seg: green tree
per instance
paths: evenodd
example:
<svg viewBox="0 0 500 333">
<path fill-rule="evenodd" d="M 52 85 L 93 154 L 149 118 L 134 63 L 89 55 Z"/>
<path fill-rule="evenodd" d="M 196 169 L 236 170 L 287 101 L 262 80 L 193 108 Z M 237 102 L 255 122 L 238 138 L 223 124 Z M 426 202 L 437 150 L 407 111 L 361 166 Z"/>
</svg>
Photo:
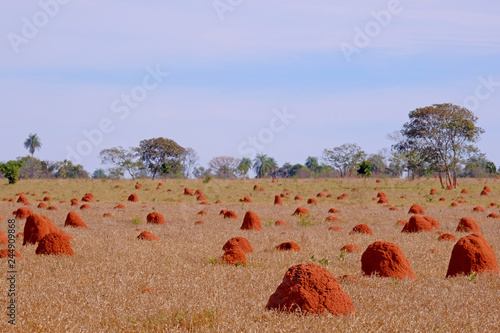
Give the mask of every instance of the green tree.
<svg viewBox="0 0 500 333">
<path fill-rule="evenodd" d="M 95 170 L 92 177 L 94 179 L 103 179 L 107 178 L 105 171 L 101 168 L 99 168 Z"/>
<path fill-rule="evenodd" d="M 323 152 L 323 160 L 334 168 L 338 169 L 340 171 L 341 177 L 345 177 L 349 173 L 350 176 L 355 168 L 356 168 L 359 163 L 365 159 L 366 154 L 357 144 L 347 143 L 337 147 L 330 150 L 326 148 Z"/>
<path fill-rule="evenodd" d="M 320 171 L 321 167 L 319 164 L 318 159 L 317 157 L 308 156 L 306 160 L 305 165 L 308 168 L 314 173 Z"/>
<path fill-rule="evenodd" d="M 4 176 L 6 178 L 9 180 L 9 184 L 14 184 L 18 181 L 20 174 L 20 169 L 23 163 L 19 161 L 15 161 L 11 160 L 4 163 L 0 163 L 0 171 Z"/>
<path fill-rule="evenodd" d="M 65 160 L 61 162 L 56 162 L 52 167 L 55 173 L 54 174 L 56 178 L 61 178 L 65 179 L 70 178 L 74 179 L 75 178 L 89 178 L 88 172 L 84 170 L 83 166 L 79 164 L 75 165 L 69 160 Z"/>
<path fill-rule="evenodd" d="M 30 133 L 28 137 L 25 141 L 24 143 L 24 147 L 29 151 L 32 156 L 33 157 L 35 150 L 39 150 L 41 148 L 42 144 L 37 134 Z"/>
<path fill-rule="evenodd" d="M 176 160 L 180 160 L 185 151 L 186 150 L 174 141 L 170 139 L 160 137 L 158 138 L 154 138 L 141 141 L 138 148 L 136 148 L 136 153 L 144 164 L 151 171 L 153 180 L 163 164 L 165 163 L 169 164 L 173 164 Z"/>
<path fill-rule="evenodd" d="M 271 175 L 275 170 L 278 167 L 276 162 L 274 158 L 270 157 L 265 154 L 257 154 L 253 162 L 253 168 L 257 175 L 256 178 L 263 178 L 263 177 Z"/>
<path fill-rule="evenodd" d="M 140 172 L 144 167 L 143 163 L 139 160 L 136 159 L 136 154 L 133 149 L 128 150 L 119 146 L 101 150 L 99 154 L 100 159 L 102 164 L 108 165 L 112 165 L 113 167 L 109 169 L 109 173 L 112 178 L 119 178 L 124 176 L 125 171 L 130 175 L 132 179 L 135 179 Z"/>
<path fill-rule="evenodd" d="M 371 171 L 372 167 L 370 162 L 365 160 L 366 161 L 362 161 L 359 165 L 359 167 L 357 171 L 358 174 L 363 176 L 366 178 L 371 176 Z"/>
<path fill-rule="evenodd" d="M 468 156 L 478 150 L 473 144 L 479 140 L 480 136 L 485 131 L 481 128 L 476 126 L 477 118 L 472 111 L 460 106 L 447 103 L 445 104 L 436 104 L 422 108 L 418 108 L 409 113 L 409 122 L 405 123 L 401 132 L 402 140 L 395 145 L 396 149 L 403 147 L 409 151 L 417 151 L 421 159 L 429 163 L 430 170 L 445 174 L 445 185 L 450 185 L 456 188 L 456 179 L 458 172 L 459 164 Z"/>
<path fill-rule="evenodd" d="M 238 170 L 241 175 L 241 176 L 246 177 L 248 173 L 248 172 L 252 167 L 252 162 L 250 158 L 246 157 L 245 157 L 243 158 L 242 158 L 238 166 Z"/>
</svg>

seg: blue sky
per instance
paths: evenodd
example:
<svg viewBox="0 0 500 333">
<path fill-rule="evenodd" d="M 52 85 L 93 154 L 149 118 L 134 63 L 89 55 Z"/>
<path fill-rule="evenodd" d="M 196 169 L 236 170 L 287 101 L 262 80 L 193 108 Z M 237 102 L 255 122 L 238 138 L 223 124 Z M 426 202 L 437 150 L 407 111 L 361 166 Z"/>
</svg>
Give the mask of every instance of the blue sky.
<svg viewBox="0 0 500 333">
<path fill-rule="evenodd" d="M 261 152 L 275 157 L 278 163 L 303 163 L 308 156 L 321 156 L 322 151 L 349 142 L 356 143 L 370 154 L 392 145 L 385 135 L 401 128 L 411 110 L 436 103 L 448 102 L 471 107 L 486 131 L 478 145 L 490 160 L 500 166 L 500 152 L 496 147 L 500 137 L 496 129 L 500 121 L 500 3 L 493 1 L 414 1 L 406 0 L 346 2 L 326 0 L 305 1 L 291 0 L 192 1 L 149 1 L 145 4 L 138 1 L 43 0 L 38 2 L 0 2 L 0 108 L 2 115 L 0 137 L 0 162 L 26 155 L 23 142 L 30 132 L 38 133 L 44 145 L 36 157 L 53 161 L 67 158 L 70 150 L 83 149 L 78 160 L 90 172 L 101 166 L 98 157 L 99 150 L 115 146 L 137 146 L 140 140 L 161 136 L 176 140 L 181 146 L 194 148 L 200 156 L 200 164 L 205 166 L 212 157 L 222 155 L 244 157 L 241 147 L 252 137 L 261 138 Z M 116 108 L 122 97 L 141 90 L 149 69 L 167 73 L 123 118 Z M 284 124 L 272 120 L 283 110 L 294 117 Z M 341 45 L 356 47 L 358 52 L 346 58 Z M 105 132 L 95 133 L 104 120 L 111 127 Z M 213 3 L 225 8 L 230 10 L 218 13 Z M 95 134 L 93 144 L 83 132 Z M 37 31 L 28 30 L 32 23 Z"/>
</svg>

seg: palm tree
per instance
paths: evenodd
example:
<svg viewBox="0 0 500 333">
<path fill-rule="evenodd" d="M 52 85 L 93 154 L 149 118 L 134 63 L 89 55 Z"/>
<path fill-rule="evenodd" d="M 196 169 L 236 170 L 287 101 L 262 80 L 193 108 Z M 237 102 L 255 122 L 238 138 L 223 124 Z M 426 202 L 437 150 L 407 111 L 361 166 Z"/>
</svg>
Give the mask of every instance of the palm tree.
<svg viewBox="0 0 500 333">
<path fill-rule="evenodd" d="M 319 164 L 318 159 L 319 158 L 310 156 L 306 159 L 305 166 L 308 168 L 312 171 L 315 172 L 319 171 L 320 167 Z"/>
<path fill-rule="evenodd" d="M 28 149 L 32 156 L 33 158 L 33 155 L 36 149 L 40 149 L 40 148 L 42 144 L 37 134 L 36 133 L 34 134 L 30 133 L 27 139 L 25 140 L 24 145 L 26 149 Z"/>
<path fill-rule="evenodd" d="M 261 178 L 274 172 L 274 171 L 277 167 L 277 164 L 274 158 L 270 157 L 269 157 L 265 154 L 258 154 L 255 158 L 253 163 L 253 167 L 257 175 L 257 178 Z"/>
</svg>

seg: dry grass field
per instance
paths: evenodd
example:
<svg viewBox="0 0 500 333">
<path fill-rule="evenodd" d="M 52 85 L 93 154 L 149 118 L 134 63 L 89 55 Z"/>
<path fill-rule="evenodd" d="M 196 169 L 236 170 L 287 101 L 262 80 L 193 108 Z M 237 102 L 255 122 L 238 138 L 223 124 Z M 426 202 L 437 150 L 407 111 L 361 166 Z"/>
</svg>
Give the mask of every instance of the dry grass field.
<svg viewBox="0 0 500 333">
<path fill-rule="evenodd" d="M 442 231 L 454 234 L 459 239 L 467 234 L 454 232 L 460 218 L 468 216 L 477 221 L 496 256 L 500 259 L 500 219 L 486 218 L 490 212 L 499 213 L 499 206 L 488 208 L 491 202 L 500 202 L 500 184 L 492 180 L 462 179 L 458 190 L 441 190 L 437 179 L 415 181 L 386 179 L 377 184 L 374 179 L 353 179 L 279 180 L 213 180 L 206 184 L 199 180 L 141 180 L 142 189 L 136 190 L 132 180 L 56 180 L 22 181 L 14 185 L 0 184 L 0 198 L 17 198 L 16 193 L 26 192 L 34 212 L 48 217 L 57 226 L 73 237 L 71 244 L 75 256 L 43 256 L 35 254 L 36 245 L 22 246 L 22 238 L 18 238 L 16 249 L 24 258 L 17 261 L 17 315 L 15 328 L 8 324 L 6 314 L 0 320 L 0 332 L 144 332 L 148 331 L 237 332 L 500 332 L 500 276 L 491 274 L 445 278 L 454 242 L 437 240 L 438 233 L 403 234 L 395 222 L 409 219 L 408 210 L 413 203 L 421 204 L 428 214 L 440 222 Z M 354 281 L 339 281 L 341 288 L 352 298 L 357 314 L 346 316 L 288 314 L 265 310 L 265 305 L 291 265 L 314 262 L 324 267 L 336 277 L 349 274 L 355 277 Z M 417 277 L 416 281 L 364 276 L 361 269 L 361 254 L 341 254 L 342 245 L 354 243 L 364 250 L 377 239 L 397 243 L 408 259 Z M 233 266 L 221 263 L 222 247 L 227 240 L 237 236 L 248 238 L 255 252 L 247 255 L 247 266 Z M 240 231 L 244 215 L 247 210 L 256 211 L 262 222 L 264 231 Z M 0 229 L 7 234 L 7 221 L 22 204 L 0 201 Z M 66 216 L 72 209 L 87 223 L 88 229 L 63 227 Z M 89 191 L 96 196 L 88 211 L 69 206 L 71 198 L 81 199 Z M 185 186 L 203 191 L 210 205 L 201 205 L 195 197 L 182 195 Z M 377 195 L 376 185 L 388 195 L 389 203 L 400 210 L 395 212 L 371 199 Z M 161 213 L 169 223 L 162 225 L 146 224 L 146 215 L 153 211 Z M 278 252 L 274 246 L 287 241 L 296 242 L 301 248 L 301 252 Z M 373 229 L 373 235 L 349 234 L 350 229 L 361 222 Z M 8 282 L 0 279 L 0 306 L 6 310 Z M 50 196 L 57 212 L 35 207 L 44 196 Z M 341 222 L 324 222 L 330 208 L 338 208 Z M 137 237 L 145 229 L 159 237 L 160 241 L 141 241 Z M 291 198 L 283 198 L 283 206 L 274 206 L 274 196 L 285 190 L 289 190 Z M 291 214 L 299 206 L 308 208 L 312 215 L 302 219 Z M 306 199 L 315 197 L 318 192 L 332 194 L 333 198 L 318 198 L 318 204 L 308 205 Z M 465 187 L 469 192 L 457 208 L 449 206 Z M 238 214 L 238 219 L 224 219 L 218 212 L 228 208 Z M 489 196 L 479 196 L 485 184 L 493 190 Z M 140 202 L 127 202 L 127 196 L 136 192 Z M 17 220 L 17 232 L 23 232 L 25 220 Z M 1 259 L 0 268 L 7 275 L 7 259 Z M 254 202 L 244 204 L 238 201 L 249 194 Z M 289 226 L 274 226 L 275 220 L 285 220 Z M 486 207 L 486 212 L 473 212 L 473 206 Z M 345 200 L 336 200 L 342 192 L 350 195 Z M 435 196 L 426 196 L 432 188 L 439 189 Z M 254 184 L 261 186 L 265 191 L 253 191 Z M 331 226 L 341 226 L 341 231 L 327 230 Z M 196 215 L 199 210 L 206 210 L 207 216 Z M 119 204 L 127 206 L 122 210 L 112 208 Z M 294 195 L 302 196 L 304 200 L 295 202 Z M 155 189 L 159 181 L 165 183 L 160 189 Z M 196 220 L 203 220 L 206 224 L 194 225 Z M 103 217 L 103 213 L 113 213 L 112 217 Z"/>
</svg>

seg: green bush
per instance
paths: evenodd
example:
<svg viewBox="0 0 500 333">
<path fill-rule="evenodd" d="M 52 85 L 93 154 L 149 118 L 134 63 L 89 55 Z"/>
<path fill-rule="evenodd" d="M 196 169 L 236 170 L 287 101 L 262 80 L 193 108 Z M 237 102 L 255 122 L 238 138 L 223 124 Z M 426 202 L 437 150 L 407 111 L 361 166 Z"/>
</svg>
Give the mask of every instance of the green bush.
<svg viewBox="0 0 500 333">
<path fill-rule="evenodd" d="M 4 176 L 6 178 L 9 180 L 9 184 L 14 184 L 18 181 L 20 174 L 20 169 L 22 165 L 22 163 L 17 161 L 12 161 L 12 160 L 5 163 L 0 163 L 0 171 Z"/>
</svg>

